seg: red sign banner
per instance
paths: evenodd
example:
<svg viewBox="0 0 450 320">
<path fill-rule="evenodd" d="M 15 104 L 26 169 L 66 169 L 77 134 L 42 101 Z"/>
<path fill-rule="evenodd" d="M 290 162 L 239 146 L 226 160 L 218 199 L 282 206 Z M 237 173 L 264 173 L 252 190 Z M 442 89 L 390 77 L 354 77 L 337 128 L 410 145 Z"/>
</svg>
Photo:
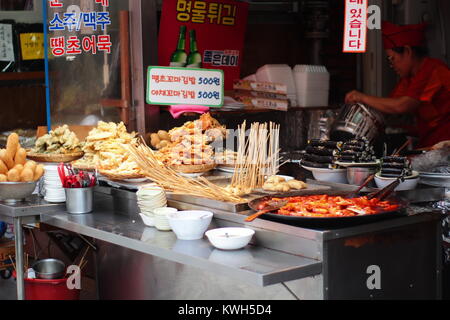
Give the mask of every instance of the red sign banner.
<svg viewBox="0 0 450 320">
<path fill-rule="evenodd" d="M 368 0 L 346 0 L 345 13 L 344 41 L 343 46 L 343 52 L 350 53 L 362 53 L 366 51 L 367 33 L 367 18 Z"/>
<path fill-rule="evenodd" d="M 224 70 L 225 80 L 225 90 L 233 90 L 233 81 L 240 78 L 240 66 L 242 59 L 244 42 L 248 13 L 248 3 L 230 0 L 163 0 L 158 46 L 158 65 L 163 66 L 214 69 Z"/>
</svg>

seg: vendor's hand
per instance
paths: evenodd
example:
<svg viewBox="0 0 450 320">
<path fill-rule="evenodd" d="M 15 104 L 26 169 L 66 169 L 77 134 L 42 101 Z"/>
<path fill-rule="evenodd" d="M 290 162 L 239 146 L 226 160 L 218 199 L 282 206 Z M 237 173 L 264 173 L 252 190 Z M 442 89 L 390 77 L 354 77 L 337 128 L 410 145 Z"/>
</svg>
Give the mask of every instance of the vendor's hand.
<svg viewBox="0 0 450 320">
<path fill-rule="evenodd" d="M 365 94 L 360 92 L 356 90 L 354 90 L 346 94 L 345 101 L 346 104 L 357 103 L 364 103 L 364 98 Z"/>
<path fill-rule="evenodd" d="M 443 141 L 437 144 L 432 147 L 432 150 L 444 149 L 445 148 L 450 148 L 450 140 L 446 140 L 448 141 Z"/>
</svg>

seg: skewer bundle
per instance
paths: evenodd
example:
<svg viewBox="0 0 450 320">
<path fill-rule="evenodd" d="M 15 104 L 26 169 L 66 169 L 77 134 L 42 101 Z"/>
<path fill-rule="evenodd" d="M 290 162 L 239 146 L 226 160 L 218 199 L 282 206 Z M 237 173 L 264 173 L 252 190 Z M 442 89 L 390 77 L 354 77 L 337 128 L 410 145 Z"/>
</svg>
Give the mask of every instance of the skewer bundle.
<svg viewBox="0 0 450 320">
<path fill-rule="evenodd" d="M 279 138 L 280 126 L 273 123 L 265 124 L 256 123 L 252 124 L 249 131 L 247 140 L 246 122 L 238 128 L 238 152 L 234 173 L 231 184 L 228 189 L 235 194 L 246 194 L 251 193 L 254 189 L 261 188 L 264 184 L 266 177 L 276 175 L 279 170 L 280 165 L 279 148 Z"/>
<path fill-rule="evenodd" d="M 199 177 L 198 179 L 189 179 L 182 176 L 172 169 L 166 166 L 156 158 L 154 151 L 147 146 L 143 140 L 137 146 L 131 145 L 123 145 L 133 159 L 138 165 L 146 177 L 159 185 L 166 190 L 178 194 L 189 195 L 201 197 L 220 201 L 224 201 L 236 203 L 246 202 L 239 197 L 234 195 L 227 190 L 212 183 L 203 177 Z"/>
</svg>

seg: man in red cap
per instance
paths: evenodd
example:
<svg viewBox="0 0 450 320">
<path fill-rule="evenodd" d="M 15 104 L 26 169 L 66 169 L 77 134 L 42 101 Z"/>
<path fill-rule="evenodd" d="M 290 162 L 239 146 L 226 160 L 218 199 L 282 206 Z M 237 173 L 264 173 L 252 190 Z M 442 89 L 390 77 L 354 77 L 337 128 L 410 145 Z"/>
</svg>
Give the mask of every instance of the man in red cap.
<svg viewBox="0 0 450 320">
<path fill-rule="evenodd" d="M 391 66 L 400 77 L 399 83 L 388 98 L 372 96 L 356 91 L 352 91 L 346 95 L 346 103 L 360 102 L 386 113 L 397 114 L 413 112 L 417 120 L 417 131 L 419 138 L 418 148 L 429 148 L 450 139 L 450 72 L 448 66 L 441 61 L 427 56 L 425 33 L 426 24 L 400 26 L 384 21 L 382 28 L 384 48 Z"/>
</svg>

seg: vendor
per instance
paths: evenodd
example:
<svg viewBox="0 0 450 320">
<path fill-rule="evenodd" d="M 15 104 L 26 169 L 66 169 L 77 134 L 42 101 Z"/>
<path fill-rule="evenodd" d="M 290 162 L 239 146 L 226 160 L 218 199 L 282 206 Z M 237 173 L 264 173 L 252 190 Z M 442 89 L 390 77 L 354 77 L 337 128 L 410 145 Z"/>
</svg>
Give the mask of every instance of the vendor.
<svg viewBox="0 0 450 320">
<path fill-rule="evenodd" d="M 443 141 L 450 140 L 450 72 L 448 66 L 441 61 L 427 56 L 425 33 L 426 24 L 400 26 L 384 21 L 382 29 L 384 48 L 391 66 L 400 77 L 400 81 L 388 98 L 372 96 L 356 91 L 352 91 L 346 95 L 346 103 L 354 103 L 359 102 L 370 106 L 384 113 L 398 114 L 413 112 L 417 120 L 417 128 L 416 132 L 419 138 L 418 148 L 430 148 Z"/>
</svg>

